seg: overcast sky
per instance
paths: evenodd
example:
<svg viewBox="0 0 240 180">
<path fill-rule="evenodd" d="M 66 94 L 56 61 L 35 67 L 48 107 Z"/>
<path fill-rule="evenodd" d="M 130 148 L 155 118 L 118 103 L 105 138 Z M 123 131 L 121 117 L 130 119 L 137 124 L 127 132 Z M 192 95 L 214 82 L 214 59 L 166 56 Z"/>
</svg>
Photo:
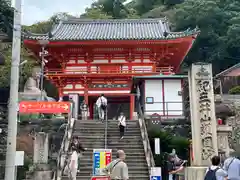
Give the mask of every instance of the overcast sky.
<svg viewBox="0 0 240 180">
<path fill-rule="evenodd" d="M 23 0 L 23 9 L 22 23 L 25 25 L 30 25 L 37 22 L 44 20 L 46 20 L 50 17 L 58 12 L 67 12 L 71 14 L 72 15 L 79 15 L 84 12 L 85 8 L 91 5 L 91 3 L 95 1 L 96 0 Z"/>
</svg>

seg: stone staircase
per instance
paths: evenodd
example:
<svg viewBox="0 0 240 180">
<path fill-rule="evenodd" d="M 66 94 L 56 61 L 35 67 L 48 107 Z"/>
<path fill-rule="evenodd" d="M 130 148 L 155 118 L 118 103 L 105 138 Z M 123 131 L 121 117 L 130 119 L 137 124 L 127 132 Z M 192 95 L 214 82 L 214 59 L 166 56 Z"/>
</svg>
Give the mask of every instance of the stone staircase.
<svg viewBox="0 0 240 180">
<path fill-rule="evenodd" d="M 139 121 L 134 120 L 131 120 L 127 121 L 127 126 L 124 138 L 121 141 L 119 138 L 119 130 L 117 125 L 117 121 L 109 121 L 108 124 L 108 138 L 107 140 L 109 149 L 112 149 L 113 153 L 113 160 L 116 156 L 116 152 L 119 148 L 120 149 L 124 150 L 126 154 L 126 162 L 128 166 L 129 172 L 129 179 L 132 180 L 149 180 L 149 174 L 145 156 L 143 144 L 139 127 L 138 122 Z"/>
<path fill-rule="evenodd" d="M 119 149 L 123 149 L 126 153 L 127 157 L 126 158 L 126 163 L 128 164 L 130 180 L 149 180 L 149 174 L 145 156 L 142 140 L 138 123 L 138 121 L 127 121 L 127 127 L 124 139 L 119 140 L 119 133 L 117 125 L 117 121 L 109 120 L 108 123 L 108 131 L 107 148 L 112 149 L 113 153 L 112 158 L 115 159 L 116 155 L 116 151 Z M 81 180 L 85 180 L 90 179 L 92 175 L 93 161 L 92 156 L 93 158 L 93 149 L 104 149 L 105 123 L 100 122 L 96 120 L 90 120 L 84 121 L 75 121 L 74 136 L 79 136 L 84 147 L 89 149 L 83 153 L 83 157 L 81 157 L 80 166 L 80 172 L 77 179 Z M 63 177 L 63 180 L 67 180 L 67 177 Z"/>
<path fill-rule="evenodd" d="M 81 120 L 77 120 L 75 123 L 74 131 L 73 132 L 73 136 L 79 136 L 81 139 L 82 144 L 84 148 L 87 148 L 87 151 L 83 153 L 83 157 L 81 157 L 80 166 L 80 172 L 77 179 L 82 180 L 90 180 L 91 176 L 92 176 L 93 160 L 93 149 L 103 149 L 104 147 L 105 127 L 105 123 L 95 120 L 89 120 L 85 121 Z M 68 178 L 63 176 L 63 180 L 67 180 Z"/>
</svg>

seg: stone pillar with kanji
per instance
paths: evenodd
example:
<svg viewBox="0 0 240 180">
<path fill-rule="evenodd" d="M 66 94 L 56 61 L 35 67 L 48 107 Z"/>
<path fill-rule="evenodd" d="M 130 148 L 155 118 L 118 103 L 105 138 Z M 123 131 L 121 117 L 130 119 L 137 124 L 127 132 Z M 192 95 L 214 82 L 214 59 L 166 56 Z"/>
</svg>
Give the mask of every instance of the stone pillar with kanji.
<svg viewBox="0 0 240 180">
<path fill-rule="evenodd" d="M 212 66 L 211 64 L 201 63 L 197 63 L 192 65 L 191 69 L 189 71 L 189 83 L 190 105 L 191 118 L 192 140 L 192 149 L 193 157 L 192 166 L 185 169 L 185 180 L 200 180 L 204 179 L 206 168 L 211 163 L 211 159 L 214 155 L 218 155 L 217 134 L 217 127 L 215 111 L 215 105 L 213 89 Z"/>
<path fill-rule="evenodd" d="M 51 178 L 51 171 L 49 168 L 48 161 L 49 143 L 49 138 L 47 133 L 41 132 L 37 132 L 39 133 L 36 133 L 34 141 L 34 154 L 33 161 L 37 168 L 34 172 L 33 180 L 50 180 Z"/>
</svg>

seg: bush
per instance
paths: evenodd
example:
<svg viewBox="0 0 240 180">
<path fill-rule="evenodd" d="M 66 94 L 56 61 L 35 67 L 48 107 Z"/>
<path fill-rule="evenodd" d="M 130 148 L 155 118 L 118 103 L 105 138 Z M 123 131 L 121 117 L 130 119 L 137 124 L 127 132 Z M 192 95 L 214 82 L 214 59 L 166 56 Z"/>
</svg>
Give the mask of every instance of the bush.
<svg viewBox="0 0 240 180">
<path fill-rule="evenodd" d="M 167 179 L 167 168 L 166 170 L 167 164 L 167 160 L 168 154 L 172 152 L 172 149 L 175 149 L 177 154 L 181 159 L 186 160 L 184 159 L 188 160 L 190 159 L 189 154 L 189 147 L 190 143 L 188 138 L 179 136 L 173 136 L 173 134 L 169 132 L 165 131 L 159 131 L 153 130 L 149 132 L 149 139 L 151 146 L 152 151 L 154 148 L 154 138 L 160 138 L 160 148 L 161 154 L 159 155 L 154 155 L 154 156 L 156 167 L 162 167 L 162 176 L 163 180 L 166 179 Z"/>
<path fill-rule="evenodd" d="M 229 90 L 229 94 L 240 94 L 240 86 L 236 86 L 234 87 Z"/>
</svg>

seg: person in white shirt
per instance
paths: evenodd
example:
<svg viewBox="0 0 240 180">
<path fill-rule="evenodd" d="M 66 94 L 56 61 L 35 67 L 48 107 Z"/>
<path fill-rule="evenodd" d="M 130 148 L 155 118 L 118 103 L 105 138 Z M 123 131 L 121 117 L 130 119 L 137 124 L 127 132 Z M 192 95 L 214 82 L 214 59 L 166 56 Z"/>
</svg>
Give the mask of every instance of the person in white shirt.
<svg viewBox="0 0 240 180">
<path fill-rule="evenodd" d="M 104 119 L 105 114 L 107 107 L 107 100 L 104 95 L 105 94 L 101 94 L 101 96 L 97 99 L 96 104 L 98 108 L 98 111 L 99 119 L 103 121 Z"/>
<path fill-rule="evenodd" d="M 228 176 L 227 172 L 220 167 L 220 157 L 218 156 L 214 156 L 213 158 L 212 156 L 211 162 L 212 160 L 212 164 L 211 166 L 207 168 L 206 173 L 204 180 L 209 180 L 214 178 L 216 180 L 227 180 L 227 176 Z"/>
<path fill-rule="evenodd" d="M 121 112 L 119 117 L 118 118 L 118 125 L 120 133 L 120 139 L 123 139 L 124 134 L 126 125 L 126 118 L 123 112 Z"/>
<path fill-rule="evenodd" d="M 78 167 L 78 157 L 77 148 L 78 147 L 74 146 L 72 148 L 72 154 L 70 158 L 69 169 L 69 179 L 74 180 L 76 180 L 77 173 Z"/>
</svg>

